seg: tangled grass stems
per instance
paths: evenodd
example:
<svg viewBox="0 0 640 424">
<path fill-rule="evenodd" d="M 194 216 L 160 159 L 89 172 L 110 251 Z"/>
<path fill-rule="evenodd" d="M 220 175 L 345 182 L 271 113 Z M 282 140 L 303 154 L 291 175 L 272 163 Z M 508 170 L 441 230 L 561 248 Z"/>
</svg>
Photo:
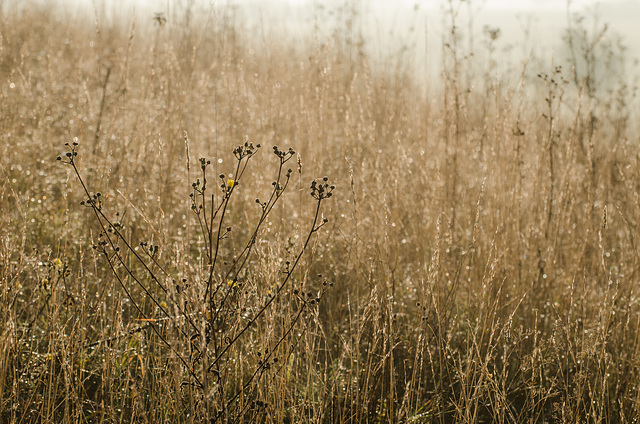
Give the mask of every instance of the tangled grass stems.
<svg viewBox="0 0 640 424">
<path fill-rule="evenodd" d="M 236 8 L 200 12 L 195 2 L 171 2 L 165 14 L 125 16 L 122 26 L 102 15 L 98 1 L 90 19 L 77 20 L 50 4 L 18 9 L 10 0 L 0 15 L 0 367 L 0 422 L 84 422 L 233 422 L 359 424 L 522 422 L 574 423 L 631 422 L 640 414 L 639 298 L 638 293 L 640 199 L 637 113 L 634 83 L 623 75 L 631 56 L 597 20 L 573 19 L 554 57 L 536 49 L 514 56 L 497 28 L 476 29 L 469 2 L 452 0 L 445 9 L 440 72 L 428 80 L 417 69 L 411 43 L 382 57 L 372 54 L 374 45 L 348 23 L 366 22 L 367 10 L 316 8 L 315 36 L 292 41 L 252 30 Z M 317 208 L 324 179 L 307 186 L 307 176 L 327 174 L 350 185 L 349 196 L 336 195 Z M 73 167 L 50 160 L 74 137 L 84 141 L 76 166 L 87 188 L 79 184 Z M 417 8 L 416 23 L 423 21 L 425 10 Z"/>
</svg>

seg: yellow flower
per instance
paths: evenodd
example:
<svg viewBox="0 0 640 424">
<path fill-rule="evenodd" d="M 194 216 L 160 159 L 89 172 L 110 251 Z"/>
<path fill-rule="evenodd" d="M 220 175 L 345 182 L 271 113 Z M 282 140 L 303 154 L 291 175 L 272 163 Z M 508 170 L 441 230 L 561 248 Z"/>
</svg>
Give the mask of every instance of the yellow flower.
<svg viewBox="0 0 640 424">
<path fill-rule="evenodd" d="M 61 268 L 62 268 L 63 264 L 61 260 L 58 258 L 55 259 L 51 261 L 51 262 L 55 269 L 58 270 Z"/>
<path fill-rule="evenodd" d="M 235 180 L 231 179 L 229 181 L 228 179 L 227 186 L 229 189 L 233 188 L 236 184 Z"/>
</svg>

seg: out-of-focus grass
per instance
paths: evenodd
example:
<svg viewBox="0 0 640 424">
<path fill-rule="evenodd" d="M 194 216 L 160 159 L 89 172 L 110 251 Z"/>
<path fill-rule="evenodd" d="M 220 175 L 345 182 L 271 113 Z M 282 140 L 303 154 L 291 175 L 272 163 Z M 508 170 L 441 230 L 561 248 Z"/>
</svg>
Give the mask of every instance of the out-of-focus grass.
<svg viewBox="0 0 640 424">
<path fill-rule="evenodd" d="M 230 9 L 218 14 L 204 27 L 160 16 L 112 27 L 82 20 L 54 19 L 60 11 L 51 5 L 3 14 L 0 38 L 0 413 L 2 422 L 200 422 L 217 419 L 227 422 L 627 422 L 640 415 L 638 336 L 638 132 L 629 106 L 635 92 L 613 73 L 601 73 L 599 58 L 625 59 L 612 44 L 583 42 L 591 33 L 573 32 L 577 68 L 533 56 L 519 66 L 522 71 L 502 76 L 491 59 L 492 33 L 473 56 L 459 44 L 459 26 L 445 36 L 442 79 L 431 82 L 428 100 L 410 65 L 410 51 L 384 72 L 372 72 L 364 47 L 339 30 L 326 44 L 287 45 L 285 41 L 267 43 L 233 19 Z M 290 281 L 252 329 L 244 333 L 214 373 L 195 352 L 215 357 L 206 318 L 212 309 L 202 301 L 207 274 L 206 243 L 189 199 L 202 157 L 210 158 L 212 178 L 234 179 L 232 148 L 247 141 L 265 146 L 252 160 L 226 213 L 233 230 L 223 241 L 224 267 L 239 255 L 260 214 L 254 198 L 265 199 L 276 176 L 270 146 L 295 147 L 290 185 L 259 234 L 251 258 L 246 285 L 238 290 L 227 281 L 237 306 L 212 333 L 228 331 L 275 293 L 286 262 L 300 251 L 314 213 L 308 182 L 327 173 L 338 187 L 321 212 L 330 221 L 317 232 Z M 85 197 L 73 169 L 54 160 L 74 140 L 79 141 L 77 165 L 91 192 L 102 192 L 105 216 L 123 224 L 123 241 L 160 246 L 152 272 L 165 276 L 170 293 L 152 292 L 177 318 L 189 304 L 197 330 L 175 320 L 155 333 L 146 318 L 161 319 L 160 310 L 125 271 L 146 272 L 130 252 L 115 270 L 93 248 L 101 231 L 90 209 L 79 205 Z M 276 349 L 279 361 L 243 390 L 269 349 Z M 298 293 L 324 293 L 319 303 L 297 317 Z M 192 383 L 200 375 L 205 388 Z"/>
</svg>

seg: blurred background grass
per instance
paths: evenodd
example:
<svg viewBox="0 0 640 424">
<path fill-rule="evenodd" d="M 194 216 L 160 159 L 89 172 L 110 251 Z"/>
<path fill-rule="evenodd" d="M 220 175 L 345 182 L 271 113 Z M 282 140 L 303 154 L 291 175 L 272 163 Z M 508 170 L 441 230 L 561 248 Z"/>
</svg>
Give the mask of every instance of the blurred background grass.
<svg viewBox="0 0 640 424">
<path fill-rule="evenodd" d="M 453 1 L 439 12 L 445 26 L 438 47 L 438 72 L 426 79 L 417 74 L 415 45 L 400 46 L 381 64 L 353 23 L 360 12 L 354 2 L 336 10 L 315 9 L 318 30 L 295 41 L 258 32 L 232 7 L 193 9 L 180 3 L 166 13 L 108 20 L 109 3 L 99 3 L 81 20 L 52 2 L 25 7 L 3 4 L 0 46 L 0 318 L 1 322 L 0 405 L 2 422 L 200 422 L 219 419 L 232 422 L 625 422 L 639 416 L 638 294 L 638 123 L 634 80 L 627 64 L 633 59 L 602 22 L 575 19 L 562 40 L 568 56 L 526 54 L 521 61 L 505 66 L 496 28 L 470 30 L 461 3 Z M 310 180 L 327 174 L 338 188 L 322 210 L 329 223 L 319 231 L 286 291 L 226 359 L 223 378 L 202 389 L 189 384 L 189 372 L 175 355 L 191 349 L 177 322 L 163 329 L 172 351 L 142 321 L 104 259 L 91 249 L 101 231 L 88 209 L 78 205 L 84 197 L 75 174 L 54 159 L 75 139 L 79 144 L 78 166 L 91 191 L 102 193 L 107 216 L 122 223 L 131 245 L 147 242 L 160 246 L 158 258 L 185 298 L 158 295 L 165 305 L 199 304 L 207 274 L 202 237 L 188 197 L 200 157 L 210 158 L 214 173 L 233 178 L 233 147 L 248 141 L 266 146 L 253 160 L 228 212 L 234 229 L 222 252 L 229 261 L 243 246 L 258 215 L 254 199 L 268 193 L 276 168 L 268 152 L 273 144 L 297 151 L 291 185 L 264 227 L 251 263 L 251 282 L 238 302 L 256 306 L 278 282 L 283 263 L 300 249 L 314 211 L 308 188 Z M 280 364 L 218 414 L 259 365 L 258 353 L 279 342 Z M 284 331 L 294 318 L 293 289 L 320 291 L 324 281 L 334 285 L 287 336 Z M 131 294 L 151 317 L 159 311 L 129 278 Z M 323 26 L 323 13 L 338 14 L 331 29 Z"/>
</svg>

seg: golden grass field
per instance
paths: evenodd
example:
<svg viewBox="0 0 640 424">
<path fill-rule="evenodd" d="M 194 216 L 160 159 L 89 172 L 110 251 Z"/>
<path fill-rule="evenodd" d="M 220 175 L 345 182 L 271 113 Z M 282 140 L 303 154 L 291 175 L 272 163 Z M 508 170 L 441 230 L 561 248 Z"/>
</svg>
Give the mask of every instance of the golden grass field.
<svg viewBox="0 0 640 424">
<path fill-rule="evenodd" d="M 635 90 L 621 71 L 625 53 L 585 22 L 578 22 L 565 42 L 573 57 L 530 56 L 503 73 L 492 55 L 496 34 L 488 30 L 468 52 L 464 30 L 445 9 L 440 71 L 427 88 L 411 64 L 413 52 L 402 49 L 386 67 L 374 66 L 365 44 L 340 23 L 327 39 L 303 38 L 296 43 L 255 34 L 223 7 L 205 24 L 179 10 L 170 16 L 145 16 L 109 24 L 97 11 L 87 19 L 72 19 L 52 4 L 22 9 L 7 7 L 0 22 L 0 423 L 633 423 L 640 415 L 640 196 L 640 151 Z"/>
</svg>

